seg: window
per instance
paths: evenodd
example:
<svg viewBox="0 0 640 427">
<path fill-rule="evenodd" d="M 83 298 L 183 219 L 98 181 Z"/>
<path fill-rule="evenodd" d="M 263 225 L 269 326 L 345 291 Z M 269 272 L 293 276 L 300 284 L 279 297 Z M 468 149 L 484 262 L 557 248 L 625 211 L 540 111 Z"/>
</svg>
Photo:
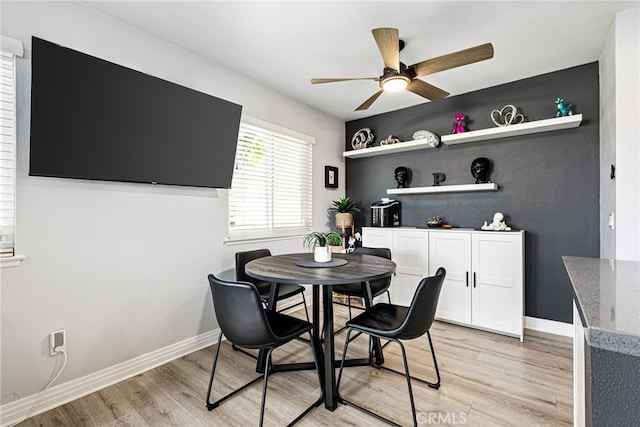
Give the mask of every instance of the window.
<svg viewBox="0 0 640 427">
<path fill-rule="evenodd" d="M 0 258 L 14 257 L 15 227 L 15 194 L 16 182 L 15 178 L 16 162 L 16 56 L 22 56 L 22 43 L 2 35 L 0 53 Z"/>
<path fill-rule="evenodd" d="M 239 131 L 232 187 L 229 192 L 228 205 L 229 218 L 228 227 L 228 242 L 236 241 L 273 238 L 302 235 L 311 231 L 312 213 L 312 152 L 313 138 L 282 128 L 252 119 L 243 118 Z"/>
</svg>

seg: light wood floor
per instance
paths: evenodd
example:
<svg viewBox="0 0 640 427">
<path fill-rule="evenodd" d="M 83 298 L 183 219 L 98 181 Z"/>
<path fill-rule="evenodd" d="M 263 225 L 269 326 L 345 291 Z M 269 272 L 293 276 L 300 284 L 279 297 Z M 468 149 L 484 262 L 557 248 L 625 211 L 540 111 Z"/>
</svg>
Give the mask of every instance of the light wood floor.
<svg viewBox="0 0 640 427">
<path fill-rule="evenodd" d="M 431 330 L 442 379 L 442 387 L 436 391 L 414 381 L 413 386 L 420 425 L 511 426 L 570 426 L 572 422 L 572 352 L 570 339 L 528 331 L 523 344 L 517 339 L 448 324 L 436 321 Z M 261 394 L 261 383 L 256 384 L 211 412 L 206 410 L 204 400 L 214 352 L 212 347 L 189 355 L 130 379 L 24 421 L 20 426 L 250 426 L 257 425 Z M 405 379 L 399 376 L 369 367 L 346 368 L 340 389 L 342 395 L 404 425 L 412 425 Z M 315 372 L 306 371 L 274 374 L 270 377 L 264 426 L 284 426 L 318 398 L 320 393 Z M 223 342 L 214 387 L 214 399 L 255 377 L 255 360 L 232 350 L 228 342 Z M 301 421 L 298 426 L 380 426 L 385 424 L 353 408 L 341 405 L 333 413 L 320 406 Z M 412 375 L 434 380 L 434 373 L 427 338 L 405 342 Z M 313 360 L 309 346 L 300 342 L 293 342 L 273 352 L 275 363 Z M 402 371 L 399 348 L 391 342 L 385 349 L 385 364 Z M 362 357 L 366 354 L 366 338 L 360 337 L 349 346 L 349 356 Z M 343 324 L 347 310 L 337 306 L 336 326 Z M 340 357 L 345 335 L 344 331 L 336 337 L 336 354 Z"/>
</svg>

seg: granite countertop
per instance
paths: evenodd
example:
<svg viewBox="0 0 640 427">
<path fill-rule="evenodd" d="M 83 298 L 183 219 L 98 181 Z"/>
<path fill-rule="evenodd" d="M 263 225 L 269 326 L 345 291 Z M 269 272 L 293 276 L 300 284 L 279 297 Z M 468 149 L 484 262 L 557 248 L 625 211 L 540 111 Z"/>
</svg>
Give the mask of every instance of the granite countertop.
<svg viewBox="0 0 640 427">
<path fill-rule="evenodd" d="M 590 346 L 624 354 L 640 357 L 640 262 L 592 258 L 563 256 L 562 258 L 572 284 L 572 291 L 583 325 L 587 329 L 585 335 Z"/>
</svg>

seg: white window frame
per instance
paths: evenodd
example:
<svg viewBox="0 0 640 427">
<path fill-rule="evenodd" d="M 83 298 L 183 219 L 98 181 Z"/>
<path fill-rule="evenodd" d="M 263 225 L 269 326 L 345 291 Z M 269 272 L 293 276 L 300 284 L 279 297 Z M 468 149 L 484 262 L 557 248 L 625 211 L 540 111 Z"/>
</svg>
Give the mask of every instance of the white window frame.
<svg viewBox="0 0 640 427">
<path fill-rule="evenodd" d="M 289 129 L 243 115 L 240 128 L 232 186 L 228 193 L 227 244 L 244 243 L 251 241 L 278 240 L 302 236 L 310 232 L 312 227 L 312 174 L 314 138 Z M 265 174 L 257 178 L 250 173 L 242 175 L 242 162 L 241 158 L 250 139 L 243 139 L 245 134 L 265 138 L 269 165 L 259 170 Z M 279 223 L 277 218 L 284 218 L 277 200 L 291 196 L 276 183 L 284 184 L 288 191 L 299 191 L 295 197 L 281 204 L 298 203 L 293 210 L 300 214 L 292 222 L 290 217 Z M 257 197 L 252 197 L 250 192 L 244 192 L 242 186 L 251 184 L 252 180 L 266 190 Z M 292 158 L 287 158 L 287 167 L 281 167 L 284 156 L 292 153 L 299 154 L 301 163 L 292 163 Z M 261 198 L 265 203 L 257 209 L 250 210 L 251 202 Z M 249 224 L 248 211 L 261 213 L 252 219 L 256 222 L 253 226 Z M 295 182 L 300 184 L 291 189 L 289 185 Z M 285 152 L 277 150 L 279 143 Z M 241 225 L 244 219 L 246 228 Z M 235 222 L 240 222 L 240 228 Z M 266 186 L 261 184 L 267 182 Z"/>
<path fill-rule="evenodd" d="M 17 119 L 17 97 L 16 88 L 17 84 L 16 57 L 23 57 L 23 47 L 22 42 L 0 34 L 0 170 L 0 267 L 10 267 L 18 265 L 25 257 L 15 255 L 16 239 L 16 187 Z"/>
</svg>

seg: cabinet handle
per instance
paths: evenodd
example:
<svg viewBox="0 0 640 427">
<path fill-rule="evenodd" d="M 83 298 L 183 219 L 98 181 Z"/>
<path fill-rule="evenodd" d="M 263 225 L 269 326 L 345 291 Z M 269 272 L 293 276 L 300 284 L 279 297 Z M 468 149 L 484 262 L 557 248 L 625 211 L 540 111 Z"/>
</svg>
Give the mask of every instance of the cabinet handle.
<svg viewBox="0 0 640 427">
<path fill-rule="evenodd" d="M 466 287 L 469 287 L 469 273 L 468 271 L 464 274 L 466 274 Z"/>
<path fill-rule="evenodd" d="M 476 272 L 474 272 L 473 275 L 473 288 L 476 288 Z"/>
</svg>

